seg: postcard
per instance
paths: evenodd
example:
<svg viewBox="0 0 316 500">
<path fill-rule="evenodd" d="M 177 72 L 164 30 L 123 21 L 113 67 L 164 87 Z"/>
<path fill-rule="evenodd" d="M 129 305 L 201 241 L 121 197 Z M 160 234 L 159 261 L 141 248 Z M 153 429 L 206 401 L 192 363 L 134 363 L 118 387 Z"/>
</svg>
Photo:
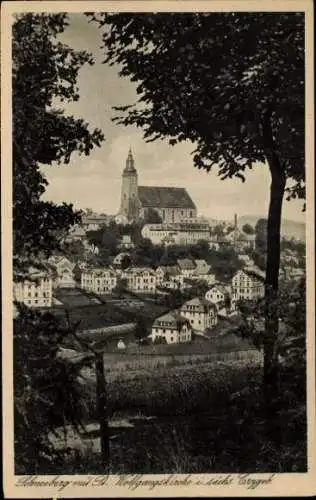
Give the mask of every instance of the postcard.
<svg viewBox="0 0 316 500">
<path fill-rule="evenodd" d="M 4 492 L 6 498 L 212 497 L 309 496 L 316 493 L 315 402 L 315 290 L 313 9 L 311 0 L 262 1 L 258 0 L 190 1 L 3 2 L 1 23 L 2 85 L 2 287 Z"/>
</svg>

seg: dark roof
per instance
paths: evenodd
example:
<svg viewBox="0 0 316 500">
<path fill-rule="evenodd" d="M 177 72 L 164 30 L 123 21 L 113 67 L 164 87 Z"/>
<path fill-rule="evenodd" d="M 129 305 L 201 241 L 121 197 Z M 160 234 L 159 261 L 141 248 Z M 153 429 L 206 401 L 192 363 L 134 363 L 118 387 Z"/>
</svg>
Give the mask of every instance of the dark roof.
<svg viewBox="0 0 316 500">
<path fill-rule="evenodd" d="M 138 186 L 138 196 L 141 203 L 144 208 L 178 208 L 195 209 L 196 207 L 191 198 L 187 192 L 186 189 L 177 187 L 166 187 L 144 186 Z"/>
<path fill-rule="evenodd" d="M 177 262 L 178 266 L 182 269 L 180 270 L 195 270 L 196 268 L 196 266 L 192 260 L 188 259 L 178 259 Z"/>
</svg>

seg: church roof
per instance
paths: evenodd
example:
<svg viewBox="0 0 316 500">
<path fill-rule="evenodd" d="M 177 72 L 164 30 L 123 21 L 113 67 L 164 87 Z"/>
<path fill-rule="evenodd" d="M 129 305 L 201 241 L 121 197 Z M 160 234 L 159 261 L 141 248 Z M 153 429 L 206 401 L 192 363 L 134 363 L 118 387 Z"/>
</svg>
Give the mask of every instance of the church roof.
<svg viewBox="0 0 316 500">
<path fill-rule="evenodd" d="M 144 186 L 138 186 L 138 196 L 141 203 L 144 208 L 173 208 L 196 209 L 195 205 L 186 190 L 187 189 L 176 187 L 166 187 Z"/>
</svg>

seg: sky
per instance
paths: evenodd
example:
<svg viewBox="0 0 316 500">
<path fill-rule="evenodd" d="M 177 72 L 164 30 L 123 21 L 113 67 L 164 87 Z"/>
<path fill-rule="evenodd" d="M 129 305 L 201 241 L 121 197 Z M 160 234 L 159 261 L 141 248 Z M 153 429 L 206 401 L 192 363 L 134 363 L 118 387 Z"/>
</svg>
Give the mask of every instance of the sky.
<svg viewBox="0 0 316 500">
<path fill-rule="evenodd" d="M 146 144 L 142 136 L 142 130 L 135 127 L 127 127 L 114 123 L 111 119 L 115 113 L 111 106 L 132 104 L 136 98 L 135 84 L 124 78 L 118 76 L 119 67 L 111 67 L 102 63 L 104 56 L 101 49 L 101 34 L 96 23 L 89 23 L 84 14 L 70 14 L 70 24 L 62 36 L 62 41 L 75 49 L 91 51 L 96 63 L 92 66 L 86 65 L 80 70 L 78 82 L 80 97 L 78 102 L 62 104 L 66 113 L 81 117 L 89 123 L 91 129 L 100 128 L 106 137 L 100 148 L 94 148 L 88 157 L 74 154 L 68 165 L 42 167 L 49 183 L 44 199 L 60 203 L 64 201 L 73 204 L 78 209 L 90 208 L 99 213 L 116 214 L 119 209 L 122 171 L 124 167 L 129 148 L 132 149 L 140 185 L 178 186 L 186 188 L 197 207 L 199 215 L 210 218 L 232 220 L 235 213 L 239 215 L 266 216 L 268 212 L 269 187 L 270 181 L 268 167 L 263 164 L 257 165 L 252 171 L 248 171 L 245 184 L 238 179 L 220 180 L 215 170 L 210 173 L 196 169 L 193 165 L 192 144 L 185 143 L 170 147 L 167 141 L 160 140 Z M 301 201 L 284 201 L 283 218 L 304 222 L 304 215 L 301 211 Z"/>
</svg>

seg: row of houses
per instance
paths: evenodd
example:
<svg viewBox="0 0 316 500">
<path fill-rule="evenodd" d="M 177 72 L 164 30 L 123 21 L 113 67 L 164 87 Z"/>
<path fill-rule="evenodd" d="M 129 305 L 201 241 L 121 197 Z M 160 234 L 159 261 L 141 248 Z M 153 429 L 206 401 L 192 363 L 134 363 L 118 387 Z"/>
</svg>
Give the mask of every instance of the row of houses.
<svg viewBox="0 0 316 500">
<path fill-rule="evenodd" d="M 237 272 L 233 278 L 230 284 L 217 283 L 211 286 L 203 298 L 196 297 L 184 303 L 179 310 L 172 311 L 156 319 L 153 323 L 150 338 L 154 342 L 178 343 L 191 341 L 193 333 L 204 334 L 215 326 L 220 319 L 231 316 L 236 313 L 238 300 L 255 300 L 264 296 L 264 274 L 259 270 L 252 267 L 249 267 Z"/>
<path fill-rule="evenodd" d="M 207 285 L 211 285 L 215 283 L 215 275 L 211 272 L 210 267 L 204 260 L 179 259 L 176 266 L 160 266 L 155 270 L 150 268 L 138 267 L 130 267 L 125 270 L 118 268 L 86 269 L 81 272 L 81 286 L 83 289 L 97 293 L 111 293 L 116 287 L 120 281 L 124 280 L 128 290 L 136 292 L 143 292 L 154 293 L 159 288 L 184 290 L 190 286 L 187 282 L 187 278 L 193 281 L 203 280 Z"/>
<path fill-rule="evenodd" d="M 156 270 L 149 268 L 131 267 L 125 270 L 114 268 L 90 269 L 84 264 L 76 265 L 63 256 L 49 258 L 46 270 L 40 271 L 35 269 L 31 270 L 28 279 L 14 284 L 14 299 L 31 307 L 51 307 L 53 303 L 53 288 L 72 288 L 79 286 L 85 290 L 100 294 L 110 294 L 123 279 L 127 289 L 137 293 L 153 293 L 161 289 L 173 289 L 184 290 L 190 287 L 195 280 L 203 281 L 209 288 L 205 295 L 205 299 L 214 303 L 225 304 L 230 303 L 230 311 L 234 310 L 236 302 L 240 300 L 253 300 L 264 295 L 264 273 L 252 266 L 247 265 L 235 274 L 230 284 L 222 284 L 216 283 L 215 276 L 211 271 L 210 266 L 203 260 L 179 259 L 176 266 L 159 266 Z M 293 279 L 299 279 L 303 277 L 303 271 L 295 275 Z"/>
</svg>

